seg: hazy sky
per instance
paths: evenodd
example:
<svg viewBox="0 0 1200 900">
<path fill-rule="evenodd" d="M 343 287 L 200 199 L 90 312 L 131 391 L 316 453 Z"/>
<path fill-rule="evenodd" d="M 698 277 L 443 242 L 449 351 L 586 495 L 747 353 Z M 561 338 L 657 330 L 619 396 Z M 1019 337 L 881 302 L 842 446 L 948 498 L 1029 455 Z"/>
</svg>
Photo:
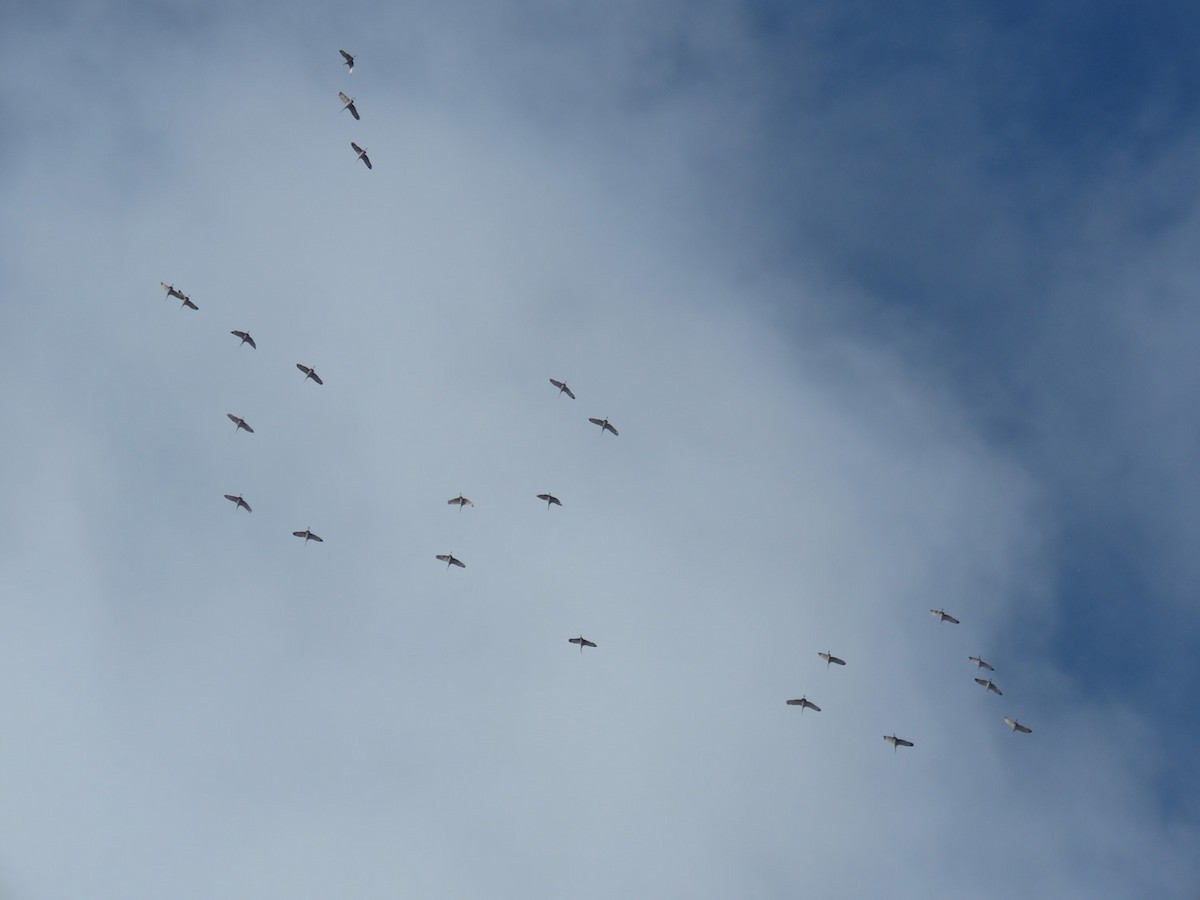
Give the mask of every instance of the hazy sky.
<svg viewBox="0 0 1200 900">
<path fill-rule="evenodd" d="M 257 4 L 84 2 L 3 7 L 0 17 L 0 349 L 5 363 L 0 574 L 0 899 L 389 898 L 1196 897 L 1200 892 L 1200 715 L 1196 713 L 1200 503 L 1196 273 L 1200 82 L 1194 7 L 1071 4 L 693 3 L 539 3 Z M 974 684 L 973 653 L 993 663 L 1002 698 Z M 187 291 L 198 312 L 164 297 L 160 280 Z M 823 708 L 801 714 L 783 701 L 803 694 Z M 356 99 L 361 122 L 340 111 L 339 89 Z M 587 417 L 610 417 L 621 436 L 600 433 Z M 599 645 L 582 653 L 566 639 L 581 633 Z M 1035 729 L 1011 735 L 1005 714 Z M 849 663 L 826 670 L 821 649 Z"/>
</svg>

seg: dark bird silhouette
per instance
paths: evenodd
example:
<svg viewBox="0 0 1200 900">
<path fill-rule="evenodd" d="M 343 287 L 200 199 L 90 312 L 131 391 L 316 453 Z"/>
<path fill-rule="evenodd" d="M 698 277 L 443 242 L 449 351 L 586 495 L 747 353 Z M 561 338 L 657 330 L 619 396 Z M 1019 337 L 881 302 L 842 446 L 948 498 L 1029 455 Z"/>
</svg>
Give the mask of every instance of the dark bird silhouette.
<svg viewBox="0 0 1200 900">
<path fill-rule="evenodd" d="M 994 667 L 979 657 L 975 656 L 968 656 L 969 661 L 973 662 L 977 668 L 981 668 L 990 671 L 994 671 Z"/>
<path fill-rule="evenodd" d="M 601 427 L 601 433 L 608 431 L 612 433 L 616 436 L 619 434 L 616 428 L 610 424 L 607 418 L 601 419 L 593 417 L 589 417 L 590 422 Z"/>
<path fill-rule="evenodd" d="M 1003 694 L 1002 690 L 990 679 L 974 678 L 975 682 L 983 687 L 988 691 L 992 692 L 998 695 L 998 696 Z"/>
<path fill-rule="evenodd" d="M 241 340 L 240 346 L 248 343 L 253 349 L 256 349 L 256 343 L 248 332 L 238 330 L 234 330 L 229 333 L 235 336 L 239 337 Z"/>
<path fill-rule="evenodd" d="M 344 60 L 343 66 L 344 65 L 348 66 L 348 74 L 352 74 L 354 69 L 355 61 L 355 57 L 344 50 L 338 50 Z"/>
<path fill-rule="evenodd" d="M 951 624 L 961 624 L 958 619 L 941 609 L 930 610 L 931 614 L 939 619 L 940 622 L 947 622 Z"/>
<path fill-rule="evenodd" d="M 1019 732 L 1027 734 L 1032 733 L 1032 729 L 1020 723 L 1016 720 L 1007 716 L 1003 716 L 1004 721 L 1012 731 L 1013 734 Z"/>
<path fill-rule="evenodd" d="M 306 530 L 293 532 L 293 535 L 304 539 L 305 545 L 310 541 L 323 542 L 323 539 L 314 533 L 309 529 L 304 529 Z"/>
<path fill-rule="evenodd" d="M 846 664 L 844 660 L 833 655 L 827 651 L 818 652 L 818 656 L 827 663 L 827 669 L 830 663 L 845 666 Z"/>
<path fill-rule="evenodd" d="M 354 99 L 349 97 L 343 92 L 339 92 L 339 97 L 344 105 L 342 111 L 349 110 L 355 120 L 359 120 L 360 116 L 356 108 Z"/>
<path fill-rule="evenodd" d="M 557 505 L 562 506 L 560 500 L 556 497 L 548 493 L 545 493 L 536 495 L 538 499 L 546 501 L 548 510 L 551 505 Z"/>
<path fill-rule="evenodd" d="M 475 505 L 471 500 L 460 494 L 460 495 L 447 501 L 449 505 L 457 505 L 460 512 L 463 507 L 469 506 L 472 507 Z"/>
<path fill-rule="evenodd" d="M 799 706 L 802 714 L 805 709 L 811 709 L 817 712 L 821 711 L 820 707 L 803 697 L 796 699 L 790 699 L 786 701 L 787 705 L 794 706 Z"/>
<path fill-rule="evenodd" d="M 435 557 L 437 560 L 446 562 L 448 570 L 451 565 L 465 568 L 465 563 L 453 556 L 453 554 L 440 554 Z"/>
<path fill-rule="evenodd" d="M 254 429 L 242 418 L 231 413 L 227 413 L 228 418 L 235 423 L 235 432 L 238 430 L 245 430 L 249 433 L 254 433 Z"/>
<path fill-rule="evenodd" d="M 584 647 L 588 647 L 597 648 L 596 644 L 580 635 L 579 637 L 575 637 L 568 639 L 570 643 L 579 645 L 581 654 Z"/>
<path fill-rule="evenodd" d="M 225 498 L 230 501 L 235 503 L 235 511 L 239 508 L 243 508 L 248 512 L 252 512 L 250 505 L 245 501 L 241 495 L 233 495 L 225 494 Z"/>
<path fill-rule="evenodd" d="M 365 149 L 360 147 L 352 140 L 351 145 L 357 155 L 357 158 L 361 159 L 368 169 L 372 169 L 373 167 Z"/>
<path fill-rule="evenodd" d="M 899 747 L 912 747 L 914 746 L 913 742 L 899 738 L 894 735 L 888 736 L 886 735 L 882 738 L 887 742 L 893 745 L 894 751 Z"/>
<path fill-rule="evenodd" d="M 311 378 L 313 380 L 319 385 L 323 385 L 323 380 L 319 377 L 315 371 L 315 368 L 309 367 L 297 362 L 296 367 L 305 374 L 305 381 Z"/>
<path fill-rule="evenodd" d="M 560 394 L 565 394 L 572 399 L 576 399 L 575 395 L 569 387 L 563 382 L 551 378 L 549 380 L 552 385 L 559 389 Z"/>
</svg>

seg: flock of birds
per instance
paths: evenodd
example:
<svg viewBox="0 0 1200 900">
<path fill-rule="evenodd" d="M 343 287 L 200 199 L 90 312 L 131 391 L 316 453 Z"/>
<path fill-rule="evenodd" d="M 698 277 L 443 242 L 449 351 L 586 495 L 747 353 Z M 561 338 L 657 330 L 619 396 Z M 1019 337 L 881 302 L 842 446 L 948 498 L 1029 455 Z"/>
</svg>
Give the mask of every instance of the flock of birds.
<svg viewBox="0 0 1200 900">
<path fill-rule="evenodd" d="M 168 298 L 181 300 L 181 309 L 199 310 L 188 295 L 171 284 L 160 282 Z M 788 706 L 799 707 L 801 714 L 807 709 L 819 713 L 822 708 L 805 696 L 785 701 Z M 356 121 L 361 119 L 355 99 L 340 90 L 338 94 L 344 111 L 348 110 Z M 325 384 L 313 366 L 296 363 L 296 367 L 304 376 L 304 382 L 311 380 L 317 385 Z M 599 427 L 601 434 L 608 432 L 615 436 L 620 434 L 608 418 L 589 417 L 589 422 Z M 435 554 L 435 559 L 446 564 L 447 570 L 452 567 L 465 568 L 467 564 L 451 553 Z M 1003 691 L 989 676 L 973 678 L 987 692 L 1003 697 Z M 1006 714 L 1002 719 L 1013 733 L 1032 734 L 1032 729 Z M 291 532 L 295 537 L 303 539 L 305 546 L 310 542 L 323 543 L 323 538 L 307 528 Z M 883 736 L 884 741 L 893 746 L 894 751 L 901 747 L 915 747 L 914 742 L 893 734 Z M 254 433 L 253 427 L 241 416 L 228 412 L 227 417 L 235 424 L 235 432 L 243 430 L 250 434 Z M 960 620 L 942 609 L 931 609 L 930 613 L 941 623 L 960 625 Z M 550 377 L 549 382 L 562 395 L 574 401 L 577 396 L 565 382 Z M 229 333 L 240 340 L 239 346 L 249 345 L 252 349 L 258 349 L 255 340 L 248 332 L 234 329 Z M 242 495 L 224 494 L 225 499 L 235 504 L 235 510 L 242 509 L 251 514 L 252 508 Z M 827 665 L 846 666 L 846 661 L 828 651 L 821 651 L 817 655 Z M 460 510 L 475 506 L 473 501 L 460 494 L 446 502 Z M 581 635 L 567 639 L 569 643 L 579 646 L 581 655 L 585 647 L 596 648 L 597 644 Z M 979 656 L 969 656 L 968 660 L 980 671 L 995 672 L 994 667 Z M 562 506 L 561 501 L 551 493 L 536 494 L 537 499 L 546 503 L 547 511 L 553 506 Z M 352 140 L 350 145 L 369 170 L 373 166 L 365 150 Z M 339 50 L 350 75 L 354 71 L 355 57 L 344 50 Z"/>
</svg>

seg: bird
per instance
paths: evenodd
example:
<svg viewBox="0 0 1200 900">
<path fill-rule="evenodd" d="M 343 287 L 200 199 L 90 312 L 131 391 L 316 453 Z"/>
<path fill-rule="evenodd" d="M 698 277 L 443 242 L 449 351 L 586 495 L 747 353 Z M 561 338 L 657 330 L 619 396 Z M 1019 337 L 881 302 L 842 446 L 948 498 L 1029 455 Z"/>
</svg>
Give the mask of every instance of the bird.
<svg viewBox="0 0 1200 900">
<path fill-rule="evenodd" d="M 253 349 L 256 349 L 256 343 L 248 332 L 237 330 L 232 330 L 231 334 L 240 338 L 241 342 L 240 346 L 248 343 Z"/>
<path fill-rule="evenodd" d="M 234 495 L 224 494 L 225 498 L 230 501 L 235 503 L 235 511 L 239 508 L 243 508 L 248 512 L 252 512 L 250 505 L 245 501 L 241 495 Z"/>
<path fill-rule="evenodd" d="M 889 736 L 887 735 L 883 736 L 885 742 L 892 744 L 895 751 L 898 747 L 912 747 L 914 746 L 913 742 L 899 738 L 894 734 Z"/>
<path fill-rule="evenodd" d="M 472 507 L 475 505 L 471 500 L 460 494 L 460 495 L 447 501 L 449 505 L 457 505 L 460 512 L 463 507 L 469 506 Z"/>
<path fill-rule="evenodd" d="M 557 505 L 562 506 L 561 501 L 556 497 L 548 493 L 537 494 L 537 498 L 546 502 L 547 504 L 547 509 L 549 509 L 551 505 Z"/>
<path fill-rule="evenodd" d="M 312 533 L 310 529 L 307 528 L 302 531 L 294 531 L 293 535 L 304 539 L 306 545 L 309 540 L 319 542 L 323 542 L 323 539 L 314 533 Z"/>
<path fill-rule="evenodd" d="M 355 57 L 344 50 L 339 50 L 339 52 L 344 59 L 344 63 L 343 64 L 349 67 L 348 74 L 352 74 L 355 62 Z"/>
<path fill-rule="evenodd" d="M 160 286 L 165 290 L 168 298 L 173 297 L 181 300 L 185 298 L 183 292 L 176 289 L 173 285 L 162 282 L 160 282 Z"/>
<path fill-rule="evenodd" d="M 590 647 L 594 648 L 598 646 L 593 642 L 581 636 L 568 639 L 570 643 L 579 644 L 581 655 L 584 647 Z"/>
<path fill-rule="evenodd" d="M 194 310 L 198 310 L 198 306 L 191 301 L 189 297 L 184 296 L 182 299 L 181 310 L 186 307 Z"/>
<path fill-rule="evenodd" d="M 254 433 L 254 429 L 242 418 L 231 413 L 227 413 L 228 418 L 235 423 L 235 432 L 238 430 L 245 430 L 249 433 Z"/>
<path fill-rule="evenodd" d="M 368 169 L 373 169 L 372 165 L 367 153 L 366 149 L 360 147 L 356 143 L 352 141 L 351 146 L 357 154 L 358 158 L 361 159 Z"/>
<path fill-rule="evenodd" d="M 601 419 L 593 417 L 589 417 L 589 421 L 601 427 L 601 434 L 606 430 L 614 434 L 614 436 L 618 436 L 619 433 L 615 427 L 610 424 L 607 418 Z"/>
<path fill-rule="evenodd" d="M 977 668 L 981 668 L 990 671 L 994 671 L 994 667 L 979 657 L 975 656 L 969 656 L 968 659 L 975 664 Z"/>
<path fill-rule="evenodd" d="M 305 374 L 305 381 L 311 378 L 313 380 L 319 385 L 323 385 L 323 380 L 319 377 L 315 371 L 315 368 L 309 367 L 297 362 L 296 367 Z"/>
<path fill-rule="evenodd" d="M 948 622 L 952 624 L 960 624 L 959 620 L 941 609 L 934 610 L 930 609 L 931 614 L 938 618 L 940 622 Z"/>
<path fill-rule="evenodd" d="M 1028 734 L 1032 733 L 1032 729 L 1027 726 L 1023 725 L 1013 718 L 1004 715 L 1003 720 L 1009 726 L 1013 734 L 1019 732 Z"/>
<path fill-rule="evenodd" d="M 354 99 L 349 97 L 343 92 L 339 92 L 339 97 L 344 104 L 343 111 L 348 109 L 351 113 L 355 120 L 360 120 L 360 116 L 354 104 L 355 103 Z"/>
<path fill-rule="evenodd" d="M 437 560 L 446 562 L 448 569 L 451 565 L 455 565 L 459 567 L 465 568 L 465 563 L 454 557 L 453 554 L 440 554 L 435 557 Z"/>
<path fill-rule="evenodd" d="M 846 665 L 845 661 L 837 657 L 832 655 L 828 651 L 818 652 L 818 656 L 826 662 L 828 667 L 830 663 L 842 666 Z"/>
<path fill-rule="evenodd" d="M 792 706 L 799 706 L 802 714 L 806 708 L 811 709 L 817 712 L 821 711 L 820 707 L 808 700 L 803 696 L 798 699 L 790 699 L 786 701 L 786 704 Z"/>
<path fill-rule="evenodd" d="M 560 394 L 565 394 L 570 398 L 574 400 L 576 397 L 572 391 L 565 383 L 552 378 L 549 380 L 552 385 L 559 389 Z"/>
<path fill-rule="evenodd" d="M 992 692 L 998 695 L 1003 695 L 1002 690 L 990 679 L 974 678 L 975 682 L 983 687 L 988 691 Z"/>
</svg>

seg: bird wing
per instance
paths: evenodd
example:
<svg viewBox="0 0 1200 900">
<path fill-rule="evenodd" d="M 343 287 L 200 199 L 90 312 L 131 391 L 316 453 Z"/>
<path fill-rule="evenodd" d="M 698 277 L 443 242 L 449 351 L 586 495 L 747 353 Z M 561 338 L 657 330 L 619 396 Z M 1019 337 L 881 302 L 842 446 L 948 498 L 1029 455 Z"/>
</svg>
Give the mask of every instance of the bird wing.
<svg viewBox="0 0 1200 900">
<path fill-rule="evenodd" d="M 248 431 L 248 433 L 254 433 L 254 429 L 242 418 L 239 422 L 239 427 L 243 429 Z"/>
<path fill-rule="evenodd" d="M 438 561 L 449 562 L 452 558 L 448 555 L 444 554 L 440 554 L 435 557 Z"/>
<path fill-rule="evenodd" d="M 566 386 L 563 382 L 550 378 L 549 380 L 552 385 L 560 390 L 564 390 Z"/>
<path fill-rule="evenodd" d="M 596 648 L 597 644 L 587 639 L 582 639 L 582 646 Z"/>
<path fill-rule="evenodd" d="M 843 659 L 836 657 L 830 657 L 829 662 L 839 665 L 844 666 L 847 664 Z"/>
<path fill-rule="evenodd" d="M 898 739 L 897 737 L 896 742 L 899 746 L 913 747 L 914 746 L 913 742 L 903 739 Z"/>
<path fill-rule="evenodd" d="M 190 308 L 194 310 L 198 310 L 198 306 L 192 302 L 189 298 L 183 297 L 182 299 L 183 305 Z"/>
<path fill-rule="evenodd" d="M 548 499 L 549 504 L 562 506 L 561 502 L 558 498 L 551 495 Z"/>
<path fill-rule="evenodd" d="M 987 685 L 987 689 L 995 693 L 999 696 L 1003 696 L 1003 691 L 995 684 L 989 681 Z"/>
<path fill-rule="evenodd" d="M 984 679 L 976 677 L 974 680 L 976 683 L 982 686 L 987 687 L 988 681 Z"/>
<path fill-rule="evenodd" d="M 361 158 L 369 170 L 373 168 L 371 161 L 368 156 L 364 153 Z"/>
<path fill-rule="evenodd" d="M 351 145 L 355 152 L 361 156 L 366 152 L 356 143 L 352 141 Z"/>
<path fill-rule="evenodd" d="M 960 620 L 952 616 L 947 614 L 943 614 L 943 621 L 946 621 L 952 624 L 960 624 Z"/>
<path fill-rule="evenodd" d="M 605 424 L 604 420 L 593 417 L 589 417 L 590 422 L 599 426 L 603 427 Z"/>
<path fill-rule="evenodd" d="M 227 417 L 233 422 L 240 425 L 241 419 L 233 414 L 227 412 Z"/>
<path fill-rule="evenodd" d="M 239 502 L 240 498 L 236 496 L 227 494 L 223 496 L 228 500 L 235 503 Z"/>
<path fill-rule="evenodd" d="M 243 499 L 239 499 L 239 506 L 245 508 L 248 512 L 252 513 L 252 509 L 250 505 Z"/>
<path fill-rule="evenodd" d="M 618 436 L 619 434 L 618 430 L 608 422 L 603 422 L 603 428 L 606 429 L 614 434 L 614 436 Z"/>
<path fill-rule="evenodd" d="M 547 494 L 537 494 L 537 499 L 548 502 L 551 496 Z"/>
<path fill-rule="evenodd" d="M 312 369 L 302 364 L 297 363 L 296 367 L 307 376 L 312 374 Z"/>
<path fill-rule="evenodd" d="M 458 559 L 453 557 L 449 558 L 449 563 L 455 565 L 459 567 L 465 568 L 465 563 Z"/>
<path fill-rule="evenodd" d="M 790 699 L 786 701 L 786 705 L 799 706 L 804 702 L 800 699 Z"/>
<path fill-rule="evenodd" d="M 310 377 L 319 385 L 323 385 L 323 380 L 312 370 L 310 370 Z"/>
<path fill-rule="evenodd" d="M 317 542 L 323 542 L 323 539 L 314 533 L 308 532 L 308 538 Z"/>
<path fill-rule="evenodd" d="M 562 392 L 566 394 L 570 398 L 574 400 L 576 396 L 570 388 L 564 385 Z"/>
<path fill-rule="evenodd" d="M 355 105 L 352 101 L 346 108 L 350 111 L 352 115 L 355 120 L 360 120 L 360 115 L 357 110 Z"/>
<path fill-rule="evenodd" d="M 820 707 L 810 701 L 805 701 L 805 705 L 809 708 L 815 711 L 821 711 Z"/>
<path fill-rule="evenodd" d="M 245 342 L 251 345 L 252 349 L 256 349 L 256 343 L 254 339 L 247 333 L 245 336 Z"/>
<path fill-rule="evenodd" d="M 305 531 L 294 531 L 293 534 L 295 536 L 304 538 L 309 534 Z"/>
<path fill-rule="evenodd" d="M 354 57 L 345 51 L 340 49 L 339 48 L 339 53 L 343 56 L 345 61 L 349 64 L 353 64 Z"/>
<path fill-rule="evenodd" d="M 353 101 L 343 92 L 339 92 L 338 96 L 345 106 L 349 106 Z"/>
<path fill-rule="evenodd" d="M 582 645 L 584 639 L 578 637 L 574 637 L 568 639 L 570 643 L 574 644 L 578 644 Z"/>
</svg>

